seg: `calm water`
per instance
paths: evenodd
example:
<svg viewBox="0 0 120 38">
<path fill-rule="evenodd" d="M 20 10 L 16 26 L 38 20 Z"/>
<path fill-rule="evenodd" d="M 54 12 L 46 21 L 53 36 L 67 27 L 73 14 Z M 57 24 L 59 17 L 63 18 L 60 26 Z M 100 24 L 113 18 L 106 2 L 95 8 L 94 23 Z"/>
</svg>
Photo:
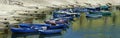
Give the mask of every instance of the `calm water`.
<svg viewBox="0 0 120 38">
<path fill-rule="evenodd" d="M 80 18 L 75 18 L 75 21 L 71 22 L 72 25 L 69 25 L 70 29 L 69 27 L 68 29 L 63 31 L 62 34 L 49 35 L 45 35 L 33 34 L 12 34 L 14 35 L 10 34 L 0 34 L 0 38 L 12 38 L 10 37 L 15 38 L 120 38 L 120 16 L 119 18 L 120 14 L 120 11 L 116 11 L 112 13 L 114 14 L 112 16 L 104 17 L 97 19 L 88 19 L 86 18 L 84 13 L 82 13 Z"/>
</svg>

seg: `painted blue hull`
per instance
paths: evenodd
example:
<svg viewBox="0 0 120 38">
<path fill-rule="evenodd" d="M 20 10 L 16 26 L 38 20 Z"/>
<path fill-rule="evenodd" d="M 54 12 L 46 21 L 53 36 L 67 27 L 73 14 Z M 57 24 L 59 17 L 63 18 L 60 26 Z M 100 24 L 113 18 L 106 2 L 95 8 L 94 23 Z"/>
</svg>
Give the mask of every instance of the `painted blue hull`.
<svg viewBox="0 0 120 38">
<path fill-rule="evenodd" d="M 102 15 L 102 12 L 100 11 L 91 11 L 88 13 L 93 14 L 97 14 Z"/>
<path fill-rule="evenodd" d="M 49 28 L 47 29 L 59 29 L 66 28 L 68 26 L 65 24 L 58 24 L 54 25 L 48 24 L 32 24 L 32 26 L 30 27 L 30 25 L 24 24 L 20 25 L 21 27 L 22 28 L 29 28 L 33 27 L 38 28 L 40 28 L 44 26 Z M 25 27 L 23 27 L 23 26 L 24 26 Z"/>
<path fill-rule="evenodd" d="M 28 28 L 11 28 L 11 31 L 14 33 L 38 33 L 47 35 L 52 34 L 61 33 L 63 31 L 61 29 L 51 30 L 45 30 L 37 29 L 39 30 Z"/>
<path fill-rule="evenodd" d="M 33 26 L 37 26 L 41 27 L 42 26 L 47 26 L 51 24 L 32 24 L 22 23 L 18 25 L 22 28 L 31 28 Z"/>
<path fill-rule="evenodd" d="M 21 27 L 24 28 L 30 28 L 33 24 L 22 23 L 18 25 Z"/>
<path fill-rule="evenodd" d="M 69 19 L 65 19 L 65 18 L 55 18 L 55 19 L 46 20 L 46 21 L 44 21 L 46 24 L 52 24 L 53 22 L 54 24 L 65 24 L 65 23 L 68 23 Z M 57 19 L 57 20 L 56 20 Z"/>
<path fill-rule="evenodd" d="M 63 24 L 58 24 L 55 26 L 51 25 L 47 28 L 52 29 L 64 29 L 68 27 L 67 25 Z"/>
<path fill-rule="evenodd" d="M 40 34 L 48 35 L 61 33 L 63 31 L 60 29 L 56 29 L 58 30 L 38 30 Z"/>
<path fill-rule="evenodd" d="M 67 19 L 71 21 L 75 20 L 74 19 L 74 17 L 63 17 L 61 18 Z"/>
<path fill-rule="evenodd" d="M 36 30 L 29 28 L 11 28 L 11 31 L 14 33 L 31 33 L 36 32 Z"/>
<path fill-rule="evenodd" d="M 35 28 L 40 29 L 42 27 L 47 27 L 47 29 L 64 29 L 68 27 L 68 25 L 64 24 L 58 24 L 54 25 L 48 24 L 49 25 L 41 26 L 34 26 Z"/>
<path fill-rule="evenodd" d="M 64 17 L 72 17 L 72 15 L 66 15 L 68 14 L 61 15 L 63 14 L 59 15 L 61 14 L 53 14 L 53 18 L 57 18 Z"/>
</svg>

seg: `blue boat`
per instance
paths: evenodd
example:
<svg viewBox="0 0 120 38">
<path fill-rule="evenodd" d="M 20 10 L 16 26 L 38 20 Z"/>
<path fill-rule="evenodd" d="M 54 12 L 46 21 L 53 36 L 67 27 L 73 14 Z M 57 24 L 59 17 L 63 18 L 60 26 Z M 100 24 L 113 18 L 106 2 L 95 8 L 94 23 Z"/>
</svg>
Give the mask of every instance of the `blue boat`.
<svg viewBox="0 0 120 38">
<path fill-rule="evenodd" d="M 53 12 L 53 18 L 57 18 L 66 17 L 80 17 L 80 13 L 81 11 L 84 12 L 82 11 L 86 12 L 88 10 L 83 9 L 79 10 L 81 9 L 73 8 L 75 9 L 63 9 L 56 11 Z"/>
<path fill-rule="evenodd" d="M 33 24 L 26 23 L 22 23 L 18 25 L 21 27 L 24 28 L 30 28 Z"/>
<path fill-rule="evenodd" d="M 53 15 L 53 18 L 60 18 L 67 19 L 72 21 L 74 17 L 74 16 L 70 15 L 71 16 L 67 15 L 69 16 L 63 16 L 57 15 Z M 77 18 L 79 15 L 76 16 Z"/>
<path fill-rule="evenodd" d="M 81 11 L 80 9 L 82 8 L 76 7 L 74 9 L 73 7 L 73 12 L 78 13 L 82 12 Z"/>
<path fill-rule="evenodd" d="M 90 11 L 96 11 L 96 8 L 86 8 Z"/>
<path fill-rule="evenodd" d="M 89 18 L 98 18 L 102 17 L 102 15 L 92 14 L 87 14 L 86 17 Z"/>
<path fill-rule="evenodd" d="M 96 11 L 101 11 L 100 7 L 96 7 L 96 9 L 95 7 Z"/>
<path fill-rule="evenodd" d="M 48 28 L 51 29 L 64 29 L 68 27 L 68 25 L 64 24 L 58 24 L 54 25 L 49 25 Z"/>
<path fill-rule="evenodd" d="M 74 19 L 74 17 L 61 17 L 61 18 L 66 20 L 73 21 Z"/>
<path fill-rule="evenodd" d="M 33 29 L 29 28 L 11 28 L 11 31 L 14 33 L 38 33 L 47 35 L 52 34 L 61 33 L 63 31 L 60 29 L 47 29 L 45 30 L 39 27 L 40 28 L 36 29 L 31 28 Z"/>
<path fill-rule="evenodd" d="M 68 24 L 49 24 L 42 26 L 40 25 L 36 26 L 37 25 L 33 26 L 35 29 L 41 29 L 41 27 L 46 27 L 48 29 L 66 29 L 68 26 Z"/>
<path fill-rule="evenodd" d="M 72 17 L 74 15 L 71 15 L 64 13 L 65 14 L 61 13 L 63 14 L 59 13 L 53 13 L 53 18 L 65 17 Z"/>
<path fill-rule="evenodd" d="M 54 18 L 56 19 L 45 20 L 44 22 L 47 24 L 63 24 L 68 23 L 68 19 L 58 18 Z"/>
<path fill-rule="evenodd" d="M 60 29 L 55 29 L 57 30 L 53 29 L 55 30 L 39 30 L 37 31 L 41 34 L 47 35 L 56 34 L 61 34 L 62 30 Z"/>
<path fill-rule="evenodd" d="M 44 27 L 48 27 L 48 29 L 62 29 L 67 27 L 67 24 L 53 24 L 55 25 L 51 24 L 32 24 L 32 26 L 30 27 L 30 25 L 28 25 L 24 23 L 24 24 L 19 25 L 21 26 L 21 28 L 31 28 L 34 27 L 39 28 Z M 23 27 L 23 26 L 24 26 L 25 27 Z"/>
<path fill-rule="evenodd" d="M 44 26 L 48 26 L 50 24 L 30 24 L 26 23 L 22 23 L 18 25 L 22 28 L 31 28 L 33 26 L 40 26 L 38 27 Z"/>
<path fill-rule="evenodd" d="M 91 14 L 95 14 L 102 15 L 102 12 L 100 11 L 92 11 L 88 12 Z"/>
<path fill-rule="evenodd" d="M 37 24 L 37 25 L 32 26 L 36 29 L 41 29 L 41 27 L 47 27 L 47 29 L 64 29 L 68 27 L 68 25 L 66 24 L 49 24 L 41 26 L 42 25 Z"/>
<path fill-rule="evenodd" d="M 11 28 L 11 31 L 14 33 L 31 33 L 38 32 L 36 30 L 29 28 Z"/>
<path fill-rule="evenodd" d="M 41 34 L 48 35 L 61 33 L 62 31 L 62 29 L 51 29 L 45 26 L 40 27 L 38 26 L 34 26 L 36 27 L 31 28 L 36 30 Z"/>
</svg>

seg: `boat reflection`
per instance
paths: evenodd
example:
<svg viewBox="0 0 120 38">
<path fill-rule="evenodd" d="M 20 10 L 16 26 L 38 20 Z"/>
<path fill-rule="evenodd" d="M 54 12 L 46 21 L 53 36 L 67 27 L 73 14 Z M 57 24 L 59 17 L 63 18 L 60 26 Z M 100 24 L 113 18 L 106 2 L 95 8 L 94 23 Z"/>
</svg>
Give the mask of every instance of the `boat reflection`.
<svg viewBox="0 0 120 38">
<path fill-rule="evenodd" d="M 26 33 L 22 34 L 12 34 L 12 37 L 10 38 L 41 38 L 50 37 L 54 37 L 52 36 L 56 37 L 54 36 L 60 36 L 62 34 L 58 34 L 48 35 L 43 35 L 35 33 Z"/>
</svg>

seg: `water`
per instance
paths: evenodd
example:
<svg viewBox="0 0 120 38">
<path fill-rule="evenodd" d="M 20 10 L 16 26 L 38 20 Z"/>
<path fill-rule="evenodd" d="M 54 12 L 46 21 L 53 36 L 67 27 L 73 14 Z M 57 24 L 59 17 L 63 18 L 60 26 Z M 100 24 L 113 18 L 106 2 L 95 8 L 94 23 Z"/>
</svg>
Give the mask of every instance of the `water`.
<svg viewBox="0 0 120 38">
<path fill-rule="evenodd" d="M 71 22 L 72 25 L 69 25 L 70 29 L 69 27 L 65 32 L 65 29 L 62 33 L 62 34 L 51 35 L 47 35 L 33 34 L 14 34 L 12 35 L 11 33 L 7 34 L 0 34 L 0 38 L 12 38 L 10 37 L 15 38 L 120 38 L 120 19 L 119 21 L 120 17 L 119 18 L 120 14 L 120 11 L 116 11 L 112 13 L 114 14 L 113 15 L 108 17 L 104 17 L 97 19 L 88 19 L 86 18 L 84 13 L 82 14 L 80 18 L 75 18 L 75 21 Z"/>
</svg>

